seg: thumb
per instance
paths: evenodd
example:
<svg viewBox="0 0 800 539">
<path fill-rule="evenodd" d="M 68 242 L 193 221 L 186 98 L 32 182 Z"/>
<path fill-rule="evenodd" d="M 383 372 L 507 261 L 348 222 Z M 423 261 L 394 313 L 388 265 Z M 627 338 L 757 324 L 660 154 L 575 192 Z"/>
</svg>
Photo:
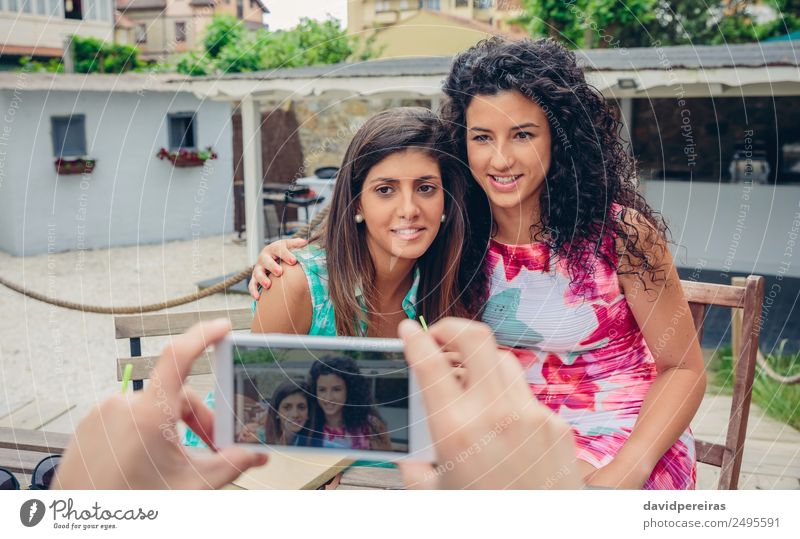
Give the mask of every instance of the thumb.
<svg viewBox="0 0 800 539">
<path fill-rule="evenodd" d="M 239 447 L 228 447 L 207 458 L 197 459 L 194 464 L 199 473 L 202 483 L 202 488 L 219 489 L 229 484 L 250 468 L 265 465 L 268 459 L 267 454 L 251 452 Z"/>
<path fill-rule="evenodd" d="M 430 463 L 418 462 L 398 462 L 397 465 L 401 470 L 406 488 L 411 489 L 437 489 L 439 484 L 439 478 L 436 470 Z"/>
</svg>

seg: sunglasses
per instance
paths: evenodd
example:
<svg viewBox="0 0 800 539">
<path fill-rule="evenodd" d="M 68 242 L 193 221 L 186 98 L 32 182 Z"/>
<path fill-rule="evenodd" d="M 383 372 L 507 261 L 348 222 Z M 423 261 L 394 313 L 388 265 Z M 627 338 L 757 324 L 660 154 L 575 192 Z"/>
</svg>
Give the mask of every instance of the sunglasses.
<svg viewBox="0 0 800 539">
<path fill-rule="evenodd" d="M 61 459 L 61 455 L 51 455 L 41 460 L 34 469 L 31 479 L 32 483 L 29 487 L 30 490 L 48 490 L 55 474 L 56 469 Z M 4 468 L 0 468 L 0 490 L 20 490 L 20 483 L 14 474 Z"/>
</svg>

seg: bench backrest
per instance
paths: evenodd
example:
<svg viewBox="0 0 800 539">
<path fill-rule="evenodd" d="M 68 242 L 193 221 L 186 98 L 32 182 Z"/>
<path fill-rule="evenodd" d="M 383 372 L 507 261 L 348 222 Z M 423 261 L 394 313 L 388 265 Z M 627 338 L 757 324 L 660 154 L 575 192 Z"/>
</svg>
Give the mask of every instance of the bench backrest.
<svg viewBox="0 0 800 539">
<path fill-rule="evenodd" d="M 746 279 L 745 286 L 722 285 L 687 281 L 682 281 L 682 286 L 691 311 L 698 336 L 698 340 L 702 338 L 704 320 L 709 306 L 717 306 L 743 310 L 739 340 L 741 345 L 734 371 L 734 388 L 724 444 L 715 444 L 696 440 L 697 461 L 721 467 L 718 489 L 736 489 L 738 485 L 752 394 L 752 387 L 759 344 L 760 322 L 764 293 L 764 277 L 751 275 Z"/>
</svg>

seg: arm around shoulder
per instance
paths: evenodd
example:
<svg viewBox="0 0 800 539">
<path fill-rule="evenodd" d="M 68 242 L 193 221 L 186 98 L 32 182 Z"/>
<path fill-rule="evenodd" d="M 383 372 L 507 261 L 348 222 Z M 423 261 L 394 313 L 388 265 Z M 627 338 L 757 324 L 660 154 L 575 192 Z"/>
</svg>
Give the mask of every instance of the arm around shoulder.
<svg viewBox="0 0 800 539">
<path fill-rule="evenodd" d="M 304 271 L 300 265 L 285 266 L 283 278 L 275 280 L 269 289 L 262 291 L 256 310 L 251 329 L 252 333 L 272 333 L 307 334 L 311 327 L 312 317 L 312 302 L 307 279 Z"/>
</svg>

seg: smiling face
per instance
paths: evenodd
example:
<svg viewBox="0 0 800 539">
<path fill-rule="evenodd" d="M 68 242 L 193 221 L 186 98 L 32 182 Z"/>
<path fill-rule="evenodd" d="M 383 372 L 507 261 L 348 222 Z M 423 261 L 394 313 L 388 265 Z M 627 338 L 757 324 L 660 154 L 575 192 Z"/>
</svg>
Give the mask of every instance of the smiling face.
<svg viewBox="0 0 800 539">
<path fill-rule="evenodd" d="M 539 105 L 516 90 L 506 90 L 494 95 L 478 95 L 471 100 L 466 112 L 467 154 L 470 168 L 474 177 L 486 193 L 494 213 L 511 212 L 527 217 L 538 216 L 540 198 L 551 159 L 551 132 L 545 112 Z"/>
<path fill-rule="evenodd" d="M 389 155 L 371 168 L 364 182 L 358 202 L 358 210 L 364 218 L 369 249 L 377 265 L 386 258 L 417 259 L 423 255 L 434 241 L 441 225 L 445 202 L 440 168 L 436 160 L 425 152 L 417 150 L 406 150 Z"/>
<path fill-rule="evenodd" d="M 316 394 L 319 405 L 327 418 L 337 418 L 341 416 L 347 399 L 347 391 L 346 384 L 343 378 L 335 374 L 325 374 L 319 376 L 316 383 L 317 387 Z"/>
<path fill-rule="evenodd" d="M 307 421 L 309 412 L 307 398 L 301 393 L 294 393 L 284 398 L 279 405 L 278 413 L 280 417 L 282 431 L 287 434 L 290 433 L 295 434 L 301 430 Z"/>
</svg>

